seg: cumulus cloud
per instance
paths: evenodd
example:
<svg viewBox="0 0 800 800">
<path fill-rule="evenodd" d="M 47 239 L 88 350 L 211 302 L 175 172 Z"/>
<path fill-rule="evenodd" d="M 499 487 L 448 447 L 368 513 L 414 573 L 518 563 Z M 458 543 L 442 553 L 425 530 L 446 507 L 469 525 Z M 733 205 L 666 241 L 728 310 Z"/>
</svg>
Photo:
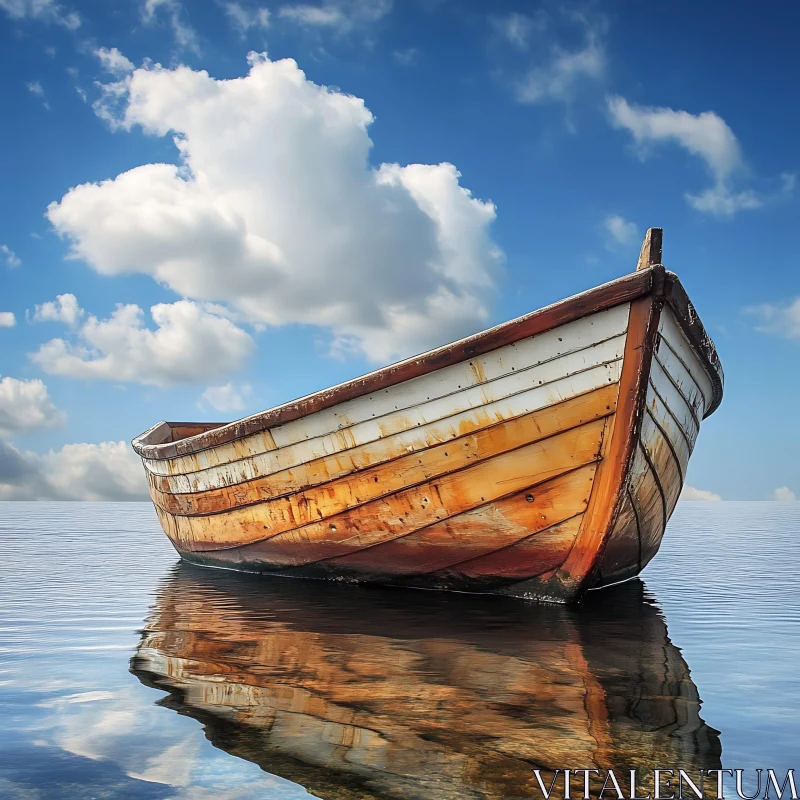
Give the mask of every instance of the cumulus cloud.
<svg viewBox="0 0 800 800">
<path fill-rule="evenodd" d="M 773 501 L 784 502 L 793 502 L 797 500 L 796 493 L 787 487 L 783 486 L 775 489 L 772 494 L 771 498 Z"/>
<path fill-rule="evenodd" d="M 219 309 L 184 300 L 171 304 L 158 304 L 149 309 L 156 330 L 145 327 L 143 310 L 136 305 L 118 305 L 109 318 L 102 320 L 92 315 L 80 326 L 72 342 L 58 338 L 45 343 L 30 357 L 47 373 L 79 378 L 137 382 L 142 384 L 159 385 L 198 381 L 240 369 L 254 350 L 254 343 L 249 335 L 230 320 Z"/>
<path fill-rule="evenodd" d="M 0 0 L 0 6 L 13 20 L 34 19 L 44 22 L 58 24 L 70 30 L 74 30 L 80 27 L 81 21 L 78 13 L 67 9 L 53 0 Z"/>
<path fill-rule="evenodd" d="M 248 7 L 236 2 L 228 2 L 224 4 L 225 12 L 235 29 L 239 31 L 243 37 L 252 28 L 265 29 L 269 26 L 270 18 L 270 13 L 269 9 L 261 7 Z"/>
<path fill-rule="evenodd" d="M 209 386 L 202 394 L 198 403 L 200 407 L 210 406 L 221 412 L 233 412 L 243 410 L 252 390 L 249 384 L 236 385 L 232 383 L 216 386 Z"/>
<path fill-rule="evenodd" d="M 133 71 L 135 65 L 115 47 L 108 49 L 102 47 L 94 50 L 94 54 L 101 63 L 104 70 L 113 75 L 122 76 Z"/>
<path fill-rule="evenodd" d="M 16 318 L 14 312 L 0 312 L 0 327 L 14 327 L 16 323 Z"/>
<path fill-rule="evenodd" d="M 199 46 L 196 32 L 187 20 L 185 10 L 179 0 L 144 0 L 141 6 L 141 19 L 144 24 L 149 25 L 166 23 L 172 30 L 176 44 L 181 48 L 199 53 Z"/>
<path fill-rule="evenodd" d="M 55 301 L 49 301 L 35 307 L 33 321 L 39 322 L 50 321 L 60 322 L 74 327 L 86 313 L 79 305 L 75 295 L 67 293 L 58 296 Z"/>
<path fill-rule="evenodd" d="M 721 496 L 711 491 L 700 489 L 687 485 L 685 485 L 681 493 L 681 499 L 689 501 L 719 502 L 722 500 Z"/>
<path fill-rule="evenodd" d="M 66 418 L 64 412 L 57 409 L 50 399 L 46 385 L 40 379 L 20 380 L 7 376 L 0 379 L 0 436 L 7 436 L 32 430 L 53 427 L 63 424 Z"/>
<path fill-rule="evenodd" d="M 792 339 L 800 338 L 800 296 L 787 303 L 781 304 L 762 304 L 745 308 L 744 313 L 759 318 L 760 323 L 755 326 L 758 331 L 779 336 L 783 338 Z"/>
<path fill-rule="evenodd" d="M 360 351 L 378 362 L 436 345 L 483 327 L 503 254 L 488 235 L 496 213 L 492 203 L 479 200 L 460 184 L 460 173 L 451 163 L 371 166 L 368 127 L 374 119 L 361 99 L 310 82 L 292 59 L 271 62 L 266 56 L 251 54 L 249 75 L 224 81 L 184 66 L 141 68 L 110 87 L 100 110 L 126 131 L 136 126 L 155 136 L 175 135 L 181 164 L 145 164 L 104 182 L 79 185 L 47 209 L 54 229 L 71 241 L 71 256 L 83 259 L 101 274 L 146 273 L 186 298 L 230 304 L 247 321 L 271 325 L 302 323 L 331 328 L 334 352 Z"/>
<path fill-rule="evenodd" d="M 18 268 L 22 263 L 21 259 L 6 245 L 0 245 L 0 255 L 5 262 L 6 266 L 10 268 Z"/>
<path fill-rule="evenodd" d="M 626 220 L 622 217 L 618 215 L 610 215 L 604 221 L 604 226 L 613 243 L 619 245 L 625 246 L 630 245 L 638 241 L 639 235 L 638 228 L 634 222 Z"/>
<path fill-rule="evenodd" d="M 751 190 L 735 192 L 732 188 L 733 177 L 745 167 L 740 145 L 733 132 L 724 120 L 714 112 L 708 111 L 695 115 L 685 111 L 662 107 L 646 107 L 629 104 L 625 98 L 613 96 L 607 100 L 610 117 L 614 127 L 628 130 L 633 136 L 641 157 L 647 157 L 650 145 L 668 142 L 676 143 L 704 162 L 713 179 L 713 185 L 698 195 L 686 194 L 687 201 L 698 210 L 720 216 L 730 216 L 741 210 L 763 206 L 763 199 Z"/>
<path fill-rule="evenodd" d="M 365 28 L 377 22 L 391 12 L 393 4 L 392 0 L 332 0 L 319 5 L 303 4 L 288 4 L 281 7 L 278 12 L 279 17 L 309 28 L 328 29 L 340 34 L 345 34 L 357 28 Z"/>
<path fill-rule="evenodd" d="M 0 440 L 0 500 L 43 500 L 128 501 L 148 499 L 147 485 L 140 459 L 125 442 L 113 442 L 68 444 L 57 451 L 52 450 L 43 455 L 18 450 L 8 442 Z"/>
</svg>

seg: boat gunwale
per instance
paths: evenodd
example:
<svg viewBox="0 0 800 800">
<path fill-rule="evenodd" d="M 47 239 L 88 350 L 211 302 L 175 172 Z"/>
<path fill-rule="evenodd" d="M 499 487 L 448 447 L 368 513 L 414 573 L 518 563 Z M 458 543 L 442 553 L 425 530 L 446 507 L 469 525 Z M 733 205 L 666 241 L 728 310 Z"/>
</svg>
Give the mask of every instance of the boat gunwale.
<svg viewBox="0 0 800 800">
<path fill-rule="evenodd" d="M 700 359 L 713 387 L 713 400 L 704 414 L 704 418 L 715 411 L 722 399 L 724 377 L 716 350 L 678 277 L 658 264 L 622 277 L 470 336 L 382 368 L 367 374 L 230 423 L 213 423 L 159 422 L 132 441 L 133 450 L 144 459 L 163 460 L 193 454 L 257 434 L 358 397 L 393 386 L 484 354 L 652 293 L 655 289 L 655 273 L 663 271 L 665 300 L 672 310 L 680 327 Z M 163 426 L 175 427 L 206 427 L 204 431 L 174 442 L 151 443 Z"/>
</svg>

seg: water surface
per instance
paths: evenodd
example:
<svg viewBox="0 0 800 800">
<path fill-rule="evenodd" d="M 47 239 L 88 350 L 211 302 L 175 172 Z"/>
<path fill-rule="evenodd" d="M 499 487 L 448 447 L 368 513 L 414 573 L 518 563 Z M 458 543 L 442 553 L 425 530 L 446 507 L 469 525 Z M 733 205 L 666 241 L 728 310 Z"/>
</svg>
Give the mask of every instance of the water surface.
<svg viewBox="0 0 800 800">
<path fill-rule="evenodd" d="M 570 767 L 794 768 L 800 737 L 798 655 L 800 648 L 800 594 L 796 587 L 800 503 L 684 503 L 676 511 L 660 554 L 639 581 L 594 594 L 578 611 L 508 599 L 259 578 L 180 565 L 148 504 L 0 503 L 0 534 L 4 556 L 0 595 L 0 798 L 303 798 L 513 798 L 538 797 L 530 769 Z"/>
</svg>

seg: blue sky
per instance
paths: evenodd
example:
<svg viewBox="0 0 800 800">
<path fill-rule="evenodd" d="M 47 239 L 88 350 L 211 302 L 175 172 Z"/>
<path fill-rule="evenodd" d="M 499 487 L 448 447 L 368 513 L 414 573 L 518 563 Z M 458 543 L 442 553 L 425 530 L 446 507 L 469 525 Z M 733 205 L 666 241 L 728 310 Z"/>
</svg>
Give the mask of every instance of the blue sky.
<svg viewBox="0 0 800 800">
<path fill-rule="evenodd" d="M 795 45 L 800 6 L 784 1 L 765 10 L 750 3 L 470 3 L 451 0 L 338 0 L 304 3 L 138 1 L 57 3 L 53 0 L 0 0 L 0 87 L 5 111 L 0 136 L 0 497 L 141 497 L 141 469 L 124 443 L 160 419 L 233 419 L 348 378 L 390 361 L 512 317 L 633 270 L 645 228 L 665 228 L 664 264 L 681 276 L 720 352 L 727 378 L 724 404 L 705 424 L 688 475 L 690 485 L 726 499 L 791 499 L 800 492 L 800 430 L 796 421 L 800 316 L 796 239 L 800 54 Z"/>
</svg>

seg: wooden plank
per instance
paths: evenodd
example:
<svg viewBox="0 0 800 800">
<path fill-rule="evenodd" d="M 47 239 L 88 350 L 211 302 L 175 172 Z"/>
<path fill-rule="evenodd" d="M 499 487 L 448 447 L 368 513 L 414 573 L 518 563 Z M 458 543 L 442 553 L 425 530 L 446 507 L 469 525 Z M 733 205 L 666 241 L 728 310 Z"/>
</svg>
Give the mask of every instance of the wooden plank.
<svg viewBox="0 0 800 800">
<path fill-rule="evenodd" d="M 638 271 L 644 270 L 655 265 L 660 265 L 662 261 L 662 249 L 663 229 L 659 228 L 651 228 L 647 230 L 641 247 L 636 269 Z"/>
<path fill-rule="evenodd" d="M 707 375 L 713 386 L 713 399 L 705 411 L 706 418 L 715 411 L 721 402 L 723 393 L 724 375 L 715 345 L 706 331 L 696 311 L 678 277 L 673 272 L 667 272 L 665 278 L 666 301 L 673 312 L 680 327 L 702 364 Z"/>
<path fill-rule="evenodd" d="M 553 371 L 530 373 L 538 367 L 555 362 L 564 365 L 561 375 L 622 356 L 619 342 L 627 330 L 628 307 L 624 304 L 593 315 L 469 360 L 338 405 L 273 429 L 273 435 L 278 447 L 322 435 L 373 418 L 379 418 L 415 407 L 428 400 L 447 397 L 464 389 L 479 386 L 487 395 L 495 398 L 505 396 L 504 390 L 495 389 L 496 382 L 515 373 L 515 378 L 524 380 L 529 373 L 532 381 L 549 379 L 543 375 L 559 374 Z M 584 358 L 575 357 L 583 352 Z"/>
<path fill-rule="evenodd" d="M 660 542 L 664 524 L 659 490 L 641 448 L 637 446 L 631 466 L 623 499 L 599 567 L 593 579 L 593 587 L 624 580 L 639 573 L 654 554 L 653 542 Z"/>
<path fill-rule="evenodd" d="M 640 516 L 629 486 L 626 486 L 625 493 L 610 536 L 606 545 L 593 587 L 624 580 L 641 572 L 642 558 L 641 527 Z"/>
<path fill-rule="evenodd" d="M 284 478 L 298 489 L 314 483 L 313 476 L 307 476 L 314 466 L 324 467 L 321 477 L 326 480 L 342 476 L 409 453 L 417 452 L 475 430 L 564 402 L 586 397 L 598 387 L 617 386 L 607 378 L 619 375 L 619 363 L 614 368 L 602 367 L 526 391 L 494 403 L 404 431 L 384 438 L 380 437 L 354 447 L 334 451 L 330 456 L 312 457 L 319 447 L 315 444 L 302 447 L 300 452 L 287 449 L 239 463 L 237 471 L 225 468 L 217 468 L 188 476 L 150 476 L 151 486 L 159 491 L 172 494 L 190 493 L 237 485 L 268 475 L 275 495 L 284 494 Z"/>
<path fill-rule="evenodd" d="M 695 349 L 690 343 L 675 317 L 674 313 L 670 307 L 666 305 L 660 321 L 660 335 L 667 340 L 667 344 L 681 361 L 702 393 L 704 400 L 704 408 L 710 407 L 714 399 L 714 387 Z"/>
<path fill-rule="evenodd" d="M 144 458 L 160 460 L 197 452 L 257 433 L 366 394 L 388 388 L 405 381 L 484 354 L 510 344 L 618 305 L 629 302 L 650 292 L 653 281 L 652 272 L 644 270 L 616 280 L 475 335 L 336 386 L 191 438 L 172 443 L 150 444 L 148 438 L 149 431 L 133 440 L 134 451 Z"/>
<path fill-rule="evenodd" d="M 698 422 L 704 416 L 705 402 L 704 395 L 692 376 L 670 346 L 668 341 L 664 336 L 659 336 L 655 357 L 659 363 L 672 380 L 676 387 L 693 410 Z"/>
<path fill-rule="evenodd" d="M 374 401 L 371 395 L 351 408 L 347 417 L 326 412 L 327 418 L 303 420 L 203 452 L 169 460 L 145 461 L 146 468 L 155 474 L 167 475 L 190 474 L 220 465 L 232 464 L 236 474 L 238 461 L 249 461 L 266 452 L 282 459 L 286 467 L 404 430 L 504 399 L 537 386 L 550 384 L 572 375 L 585 387 L 585 381 L 578 376 L 592 368 L 622 359 L 625 334 L 609 337 L 566 354 L 545 359 L 532 366 L 517 368 L 512 364 L 506 373 L 480 384 L 468 383 L 459 375 L 444 376 L 434 382 L 435 376 L 428 376 L 411 391 L 404 391 L 403 397 L 383 396 Z M 294 447 L 298 456 L 293 462 L 279 451 Z M 534 360 L 533 353 L 527 352 L 527 358 Z"/>
<path fill-rule="evenodd" d="M 326 568 L 334 573 L 368 575 L 375 577 L 394 575 L 426 575 L 426 585 L 432 585 L 428 578 L 450 575 L 468 575 L 501 579 L 521 579 L 537 575 L 562 563 L 553 563 L 553 541 L 563 543 L 565 537 L 574 540 L 579 522 L 576 518 L 585 510 L 596 468 L 594 463 L 554 478 L 532 489 L 527 487 L 513 496 L 490 503 L 401 537 L 327 561 Z M 504 551 L 528 541 L 529 546 L 518 551 L 512 557 Z M 556 526 L 558 530 L 548 539 L 544 533 Z M 538 547 L 539 536 L 545 537 Z M 563 547 L 557 550 L 564 556 Z M 519 559 L 523 552 L 527 559 Z"/>
<path fill-rule="evenodd" d="M 521 581 L 528 580 L 548 571 L 556 569 L 563 563 L 577 535 L 583 516 L 579 514 L 544 530 L 535 532 L 506 547 L 455 565 L 441 569 L 436 577 L 449 578 L 455 581 L 465 578 L 475 580 L 484 580 L 488 578 L 500 578 L 510 581 Z"/>
<path fill-rule="evenodd" d="M 175 442 L 165 442 L 163 433 L 166 423 L 159 423 L 132 441 L 133 449 L 144 458 L 159 460 L 197 452 L 245 437 L 374 391 L 387 388 L 404 381 L 471 358 L 619 304 L 631 301 L 650 292 L 654 286 L 651 270 L 646 269 L 479 334 L 348 382 L 202 434 Z M 716 351 L 676 275 L 667 271 L 665 279 L 666 299 L 687 339 L 695 349 L 713 387 L 713 399 L 706 412 L 706 416 L 713 412 L 721 401 L 724 377 Z M 193 423 L 179 423 L 184 427 Z"/>
<path fill-rule="evenodd" d="M 657 480 L 657 473 L 651 469 L 645 458 L 644 463 L 636 477 L 636 482 L 632 487 L 631 491 L 639 513 L 642 547 L 642 568 L 656 555 L 666 527 L 662 497 L 663 488 Z"/>
<path fill-rule="evenodd" d="M 596 465 L 591 463 L 508 496 L 412 532 L 331 557 L 292 563 L 274 557 L 273 540 L 255 542 L 239 548 L 192 553 L 192 557 L 207 563 L 237 568 L 258 565 L 258 569 L 267 573 L 296 577 L 330 578 L 432 588 L 451 588 L 449 584 L 468 590 L 484 591 L 488 588 L 501 588 L 520 579 L 516 576 L 521 568 L 525 577 L 533 576 L 561 561 L 567 548 L 565 541 L 574 537 L 579 517 L 587 502 Z M 506 576 L 500 566 L 510 562 L 503 552 L 527 542 L 528 546 L 520 550 Z M 497 552 L 497 561 L 488 562 L 485 572 L 470 563 Z"/>
<path fill-rule="evenodd" d="M 659 362 L 654 359 L 651 365 L 650 381 L 652 386 L 666 406 L 672 413 L 677 422 L 683 430 L 688 440 L 694 445 L 699 431 L 699 422 L 696 415 Z"/>
<path fill-rule="evenodd" d="M 664 492 L 668 519 L 676 505 L 682 488 L 686 465 L 680 462 L 679 456 L 650 415 L 646 415 L 642 425 L 641 442 L 655 468 Z"/>
<path fill-rule="evenodd" d="M 603 444 L 603 456 L 592 491 L 592 496 L 573 548 L 561 568 L 551 578 L 551 591 L 556 596 L 573 599 L 591 582 L 590 573 L 599 566 L 604 548 L 612 532 L 615 519 L 623 500 L 627 474 L 634 456 L 645 406 L 649 372 L 659 323 L 660 303 L 658 289 L 653 296 L 640 299 L 633 303 L 630 310 L 629 323 L 618 402 L 611 439 Z M 658 286 L 659 267 L 654 269 Z M 663 278 L 663 267 L 659 272 Z"/>
<path fill-rule="evenodd" d="M 452 423 L 473 419 L 475 424 L 488 417 L 498 421 L 517 416 L 526 405 L 542 408 L 619 380 L 622 359 L 615 359 L 562 374 L 557 363 L 546 365 L 552 369 L 549 376 L 541 373 L 538 382 L 535 377 L 513 375 L 503 380 L 503 391 L 509 393 L 504 397 L 494 398 L 492 394 L 474 388 L 444 399 L 431 401 L 392 417 L 364 422 L 330 435 L 320 437 L 244 459 L 237 459 L 221 466 L 208 468 L 208 472 L 197 465 L 186 474 L 188 487 L 195 491 L 219 485 L 228 485 L 296 466 L 326 455 L 341 453 L 366 443 L 384 440 L 399 432 L 411 431 L 435 421 L 442 421 L 445 430 L 458 430 Z M 161 461 L 171 469 L 182 469 L 189 465 Z M 528 393 L 537 388 L 541 390 L 535 395 Z"/>
<path fill-rule="evenodd" d="M 235 508 L 286 498 L 296 524 L 307 523 L 440 475 L 493 456 L 526 443 L 534 442 L 589 421 L 611 415 L 616 407 L 617 384 L 609 384 L 601 388 L 538 411 L 498 423 L 488 414 L 485 419 L 486 427 L 423 449 L 392 443 L 392 437 L 373 446 L 362 461 L 354 463 L 356 455 L 364 457 L 364 448 L 351 449 L 349 461 L 337 454 L 244 483 L 187 495 L 163 492 L 151 487 L 153 501 L 170 513 L 185 516 L 196 516 L 223 513 Z M 264 513 L 274 516 L 266 507 Z"/>
<path fill-rule="evenodd" d="M 365 504 L 328 519 L 276 534 L 271 531 L 273 526 L 283 527 L 284 521 L 263 514 L 261 505 L 229 512 L 222 526 L 216 517 L 174 517 L 180 544 L 190 550 L 208 550 L 240 546 L 249 542 L 269 539 L 269 560 L 285 560 L 287 565 L 339 555 L 413 532 L 417 529 L 519 491 L 567 471 L 597 460 L 605 420 L 597 420 L 541 441 L 526 445 L 441 477 Z"/>
<path fill-rule="evenodd" d="M 679 460 L 685 477 L 694 443 L 685 433 L 669 409 L 657 393 L 651 383 L 648 388 L 647 401 L 648 412 L 666 435 Z"/>
<path fill-rule="evenodd" d="M 689 455 L 688 447 L 682 437 L 673 434 L 680 452 L 675 450 L 656 422 L 669 418 L 664 407 L 656 400 L 657 405 L 653 405 L 654 395 L 648 392 L 648 414 L 643 418 L 639 445 L 631 466 L 628 479 L 628 498 L 624 500 L 602 559 L 598 580 L 600 584 L 621 580 L 638 573 L 655 555 L 659 547 L 667 520 L 676 506 L 682 486 L 682 481 Z M 655 408 L 654 416 L 649 414 Z"/>
</svg>

